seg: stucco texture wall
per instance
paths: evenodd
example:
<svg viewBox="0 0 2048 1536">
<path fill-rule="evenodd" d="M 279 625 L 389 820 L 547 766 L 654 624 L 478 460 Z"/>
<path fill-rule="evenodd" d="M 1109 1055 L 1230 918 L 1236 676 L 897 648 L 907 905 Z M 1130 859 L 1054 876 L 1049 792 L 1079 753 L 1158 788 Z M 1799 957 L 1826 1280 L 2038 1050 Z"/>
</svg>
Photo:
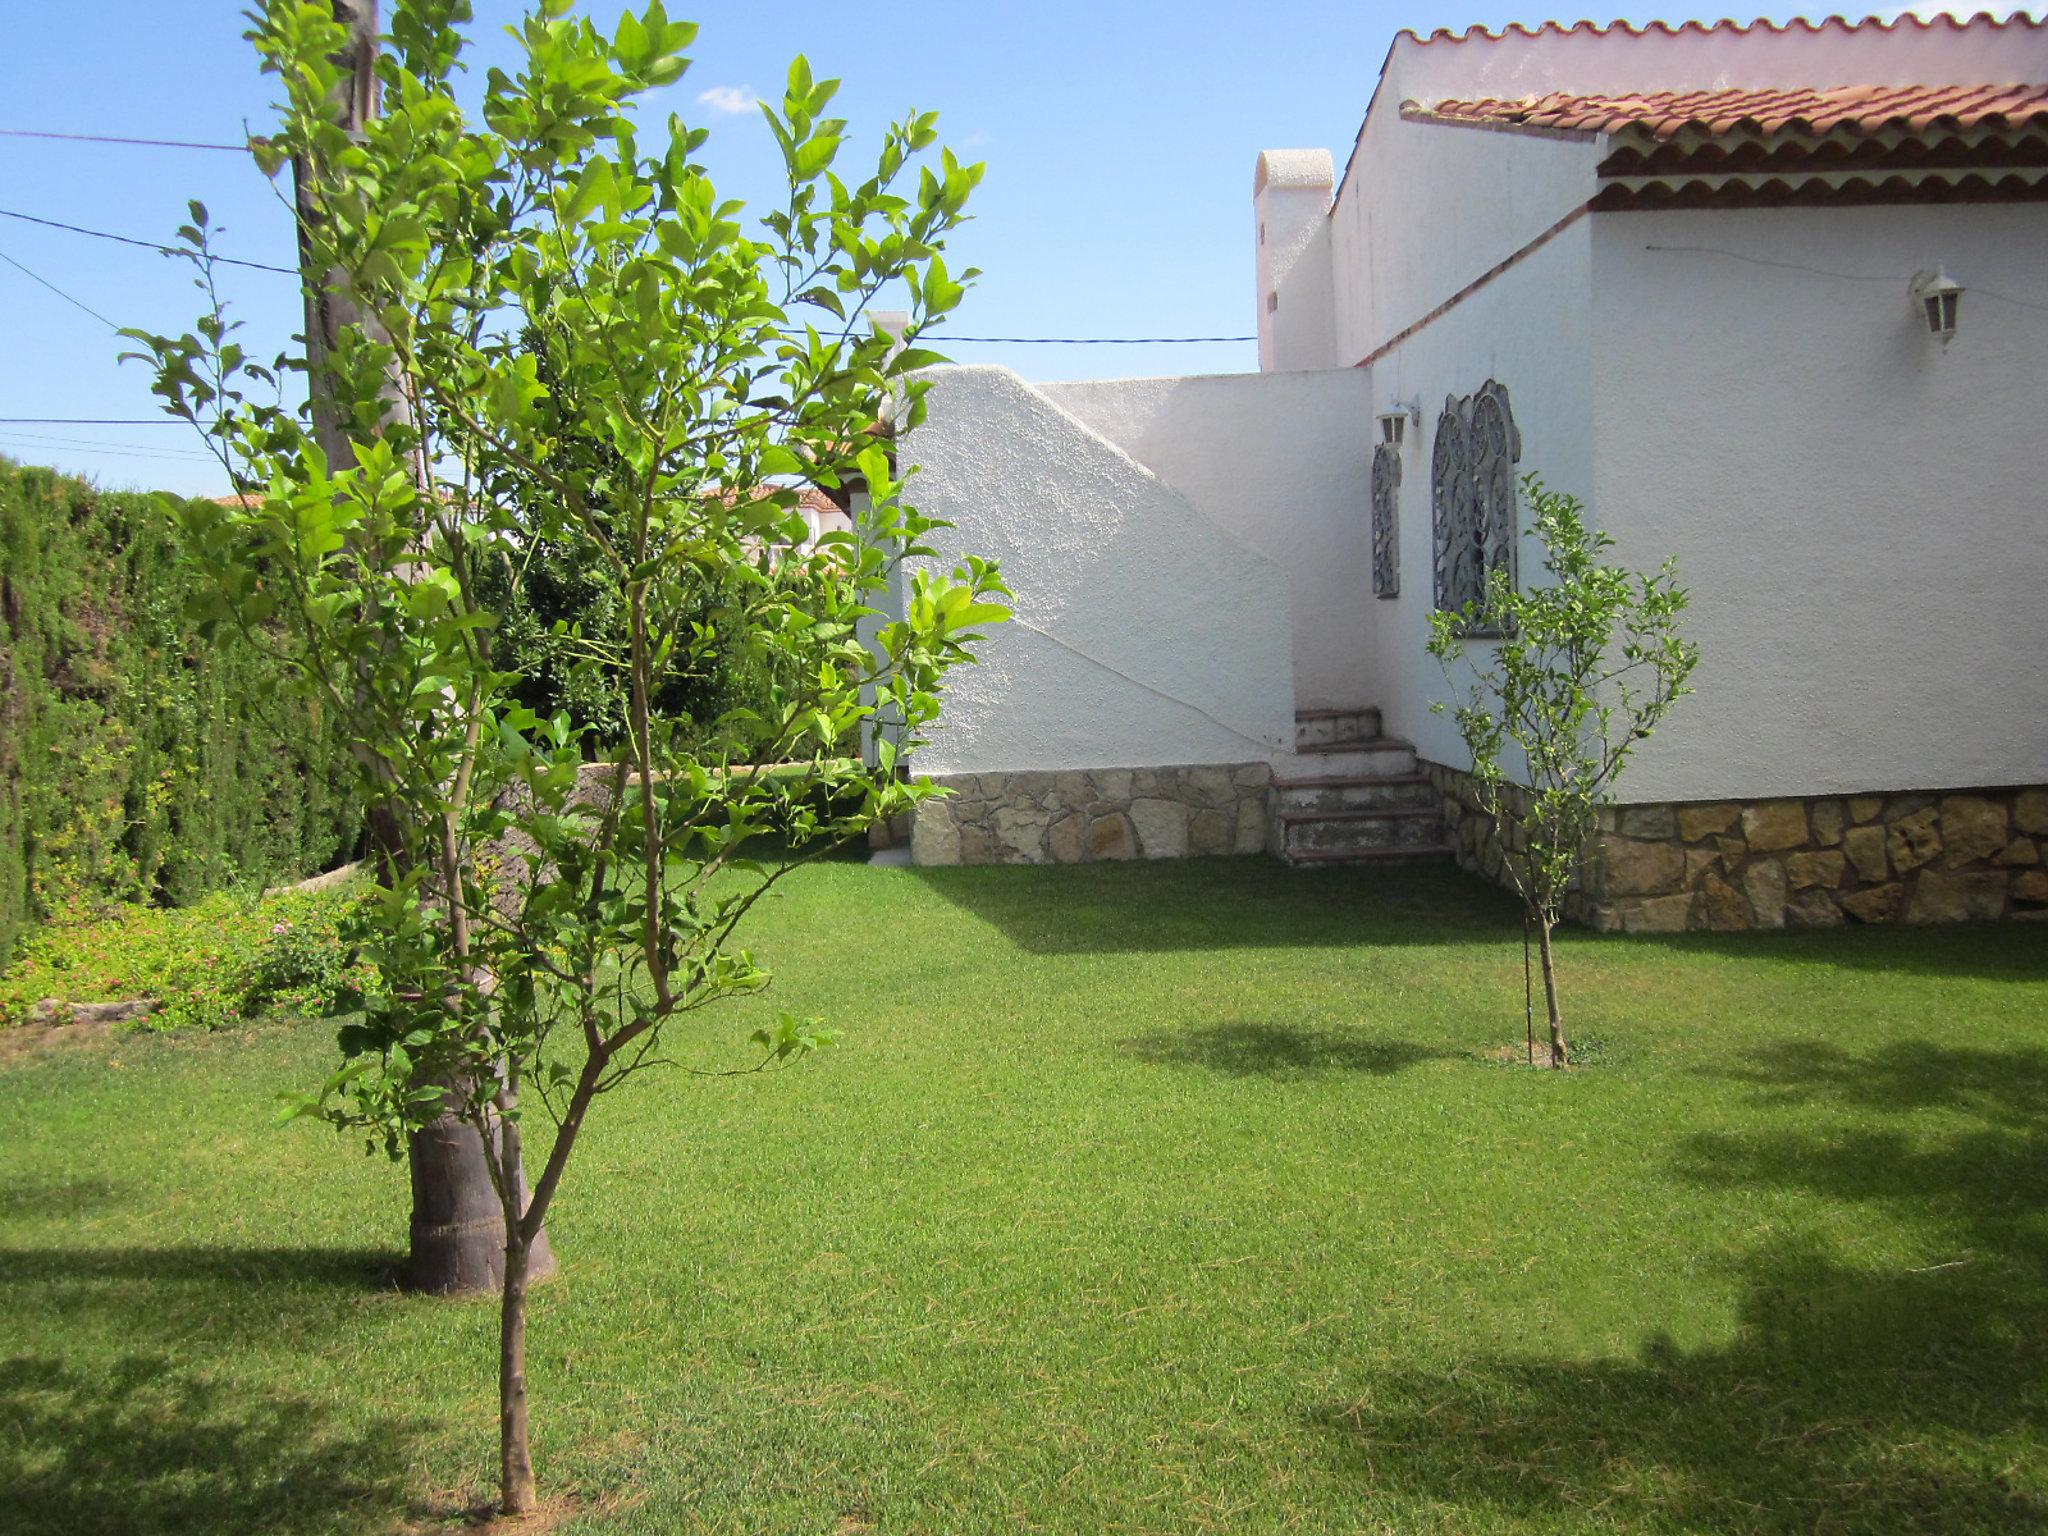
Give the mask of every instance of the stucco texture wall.
<svg viewBox="0 0 2048 1536">
<path fill-rule="evenodd" d="M 1360 370 L 1143 379 L 1039 385 L 1046 395 L 1168 483 L 1210 520 L 1257 550 L 1284 573 L 1290 597 L 1295 704 L 1302 708 L 1358 708 L 1376 703 L 1369 641 L 1371 380 Z"/>
<path fill-rule="evenodd" d="M 1589 497 L 1595 471 L 1591 398 L 1587 220 L 1581 220 L 1391 351 L 1369 370 L 1373 413 L 1419 401 L 1422 424 L 1407 428 L 1399 496 L 1399 596 L 1375 599 L 1365 586 L 1374 697 L 1388 733 L 1413 740 L 1424 759 L 1461 767 L 1468 765 L 1462 744 L 1449 717 L 1430 714 L 1429 704 L 1449 694 L 1441 667 L 1426 651 L 1434 592 L 1434 534 L 1430 468 L 1438 420 L 1447 396 L 1468 396 L 1490 379 L 1506 386 L 1522 446 L 1519 470 L 1539 473 L 1552 489 Z M 1525 534 L 1517 548 L 1518 572 L 1525 585 L 1542 578 L 1540 545 Z"/>
<path fill-rule="evenodd" d="M 1268 761 L 1292 743 L 1293 686 L 1288 582 L 1280 569 L 1131 457 L 1005 368 L 963 367 L 944 369 L 929 396 L 929 418 L 902 444 L 901 459 L 918 467 L 908 496 L 918 507 L 955 525 L 930 538 L 943 566 L 968 552 L 996 558 L 1016 594 L 1016 621 L 991 629 L 978 664 L 952 674 L 940 723 L 913 760 L 916 772 L 938 774 Z"/>
<path fill-rule="evenodd" d="M 2048 207 L 1999 206 L 1596 214 L 1592 219 L 1595 459 L 1592 514 L 1618 541 L 1618 558 L 1642 567 L 1675 553 L 1694 602 L 1686 628 L 1703 649 L 1696 689 L 1632 766 L 1624 787 L 1630 801 L 1748 798 L 2034 784 L 2048 781 L 2048 677 L 2040 641 L 2048 619 L 2048 450 L 2041 361 L 2048 353 L 2048 307 L 2025 308 L 1992 295 L 2048 306 Z M 1958 335 L 1943 347 L 1908 303 L 1909 278 L 1938 259 L 1965 288 Z"/>
</svg>

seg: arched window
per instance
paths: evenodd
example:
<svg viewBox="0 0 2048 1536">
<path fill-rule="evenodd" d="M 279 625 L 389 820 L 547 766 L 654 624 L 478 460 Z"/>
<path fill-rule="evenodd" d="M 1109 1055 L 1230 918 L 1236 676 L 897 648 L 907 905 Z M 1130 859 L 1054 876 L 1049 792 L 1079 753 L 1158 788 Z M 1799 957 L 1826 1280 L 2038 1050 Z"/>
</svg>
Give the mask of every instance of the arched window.
<svg viewBox="0 0 2048 1536">
<path fill-rule="evenodd" d="M 1437 425 L 1432 467 L 1432 501 L 1435 553 L 1435 603 L 1439 609 L 1455 611 L 1483 598 L 1491 572 L 1502 571 L 1511 585 L 1516 581 L 1517 512 L 1516 467 L 1521 449 L 1506 387 L 1491 379 L 1471 396 L 1447 398 Z"/>
<path fill-rule="evenodd" d="M 1371 471 L 1372 543 L 1373 586 L 1376 597 L 1391 598 L 1399 595 L 1398 522 L 1398 494 L 1402 476 L 1400 449 L 1393 444 L 1382 442 L 1376 446 Z"/>
</svg>

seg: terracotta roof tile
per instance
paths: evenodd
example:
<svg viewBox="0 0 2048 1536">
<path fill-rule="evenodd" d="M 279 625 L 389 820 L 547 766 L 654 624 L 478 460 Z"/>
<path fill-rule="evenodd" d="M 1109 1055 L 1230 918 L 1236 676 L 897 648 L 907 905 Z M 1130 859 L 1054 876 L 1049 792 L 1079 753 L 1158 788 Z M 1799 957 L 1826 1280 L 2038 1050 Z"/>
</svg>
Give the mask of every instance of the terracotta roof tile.
<svg viewBox="0 0 2048 1536">
<path fill-rule="evenodd" d="M 2048 84 L 1977 85 L 1849 86 L 1819 89 L 1735 88 L 1653 92 L 1636 95 L 1582 95 L 1559 92 L 1527 99 L 1445 100 L 1419 109 L 1431 116 L 1454 121 L 1610 133 L 1633 128 L 1662 140 L 1690 130 L 1718 136 L 1740 130 L 1769 133 L 1792 129 L 1821 134 L 1841 129 L 1866 133 L 1894 126 L 1920 132 L 1934 126 L 2048 124 Z"/>
<path fill-rule="evenodd" d="M 1549 20 L 1533 28 L 1512 22 L 1497 32 L 1478 24 L 1460 32 L 1441 27 L 1426 35 L 1405 28 L 1400 35 L 1424 44 L 1476 42 L 1577 33 L 1599 36 L 1619 33 L 1632 37 L 1764 33 L 1770 34 L 1915 30 L 1920 32 L 1981 27 L 2038 30 L 2048 26 L 2048 20 L 2037 20 L 2018 10 L 2004 17 L 1982 10 L 1965 18 L 1946 13 L 1926 18 L 1907 13 L 1888 21 L 1873 17 L 1850 19 L 1835 14 L 1815 20 L 1799 17 L 1781 24 L 1761 17 L 1745 24 L 1732 19 L 1709 22 L 1687 21 L 1676 25 L 1656 20 L 1640 28 L 1621 20 L 1602 25 L 1586 19 L 1568 24 Z"/>
</svg>

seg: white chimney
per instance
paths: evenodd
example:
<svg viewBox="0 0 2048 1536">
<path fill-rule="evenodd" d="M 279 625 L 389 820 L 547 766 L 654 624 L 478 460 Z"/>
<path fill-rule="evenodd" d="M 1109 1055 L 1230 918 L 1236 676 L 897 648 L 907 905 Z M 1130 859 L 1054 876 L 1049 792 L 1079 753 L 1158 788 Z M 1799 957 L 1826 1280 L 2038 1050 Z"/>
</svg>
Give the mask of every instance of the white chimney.
<svg viewBox="0 0 2048 1536">
<path fill-rule="evenodd" d="M 1324 149 L 1265 150 L 1258 159 L 1254 186 L 1259 354 L 1261 372 L 1334 367 L 1334 322 L 1328 216 L 1334 182 L 1333 157 Z"/>
</svg>

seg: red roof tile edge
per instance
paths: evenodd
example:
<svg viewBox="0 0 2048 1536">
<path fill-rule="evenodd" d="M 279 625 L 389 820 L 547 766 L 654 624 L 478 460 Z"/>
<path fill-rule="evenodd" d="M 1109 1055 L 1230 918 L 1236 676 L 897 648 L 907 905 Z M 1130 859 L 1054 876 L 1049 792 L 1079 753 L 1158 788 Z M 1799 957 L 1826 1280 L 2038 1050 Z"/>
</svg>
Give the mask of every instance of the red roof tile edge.
<svg viewBox="0 0 2048 1536">
<path fill-rule="evenodd" d="M 1512 36 L 1525 38 L 1582 33 L 1598 36 L 1620 33 L 1631 37 L 1763 32 L 1772 34 L 1870 31 L 1889 32 L 1909 28 L 1923 32 L 1938 29 L 1957 31 L 1980 25 L 1995 29 L 2014 28 L 2037 30 L 2048 28 L 2048 17 L 2037 19 L 2018 9 L 2003 17 L 1992 11 L 1980 11 L 1961 18 L 1945 13 L 1929 19 L 1906 13 L 1888 21 L 1873 16 L 1853 19 L 1833 14 L 1816 21 L 1800 16 L 1782 24 L 1760 17 L 1746 23 L 1729 18 L 1710 22 L 1691 20 L 1675 25 L 1658 20 L 1641 27 L 1620 19 L 1603 24 L 1584 19 L 1570 24 L 1550 20 L 1532 28 L 1516 21 L 1496 31 L 1477 24 L 1461 32 L 1441 27 L 1425 35 L 1404 27 L 1396 36 L 1422 44 L 1474 41 L 1502 41 Z"/>
</svg>

